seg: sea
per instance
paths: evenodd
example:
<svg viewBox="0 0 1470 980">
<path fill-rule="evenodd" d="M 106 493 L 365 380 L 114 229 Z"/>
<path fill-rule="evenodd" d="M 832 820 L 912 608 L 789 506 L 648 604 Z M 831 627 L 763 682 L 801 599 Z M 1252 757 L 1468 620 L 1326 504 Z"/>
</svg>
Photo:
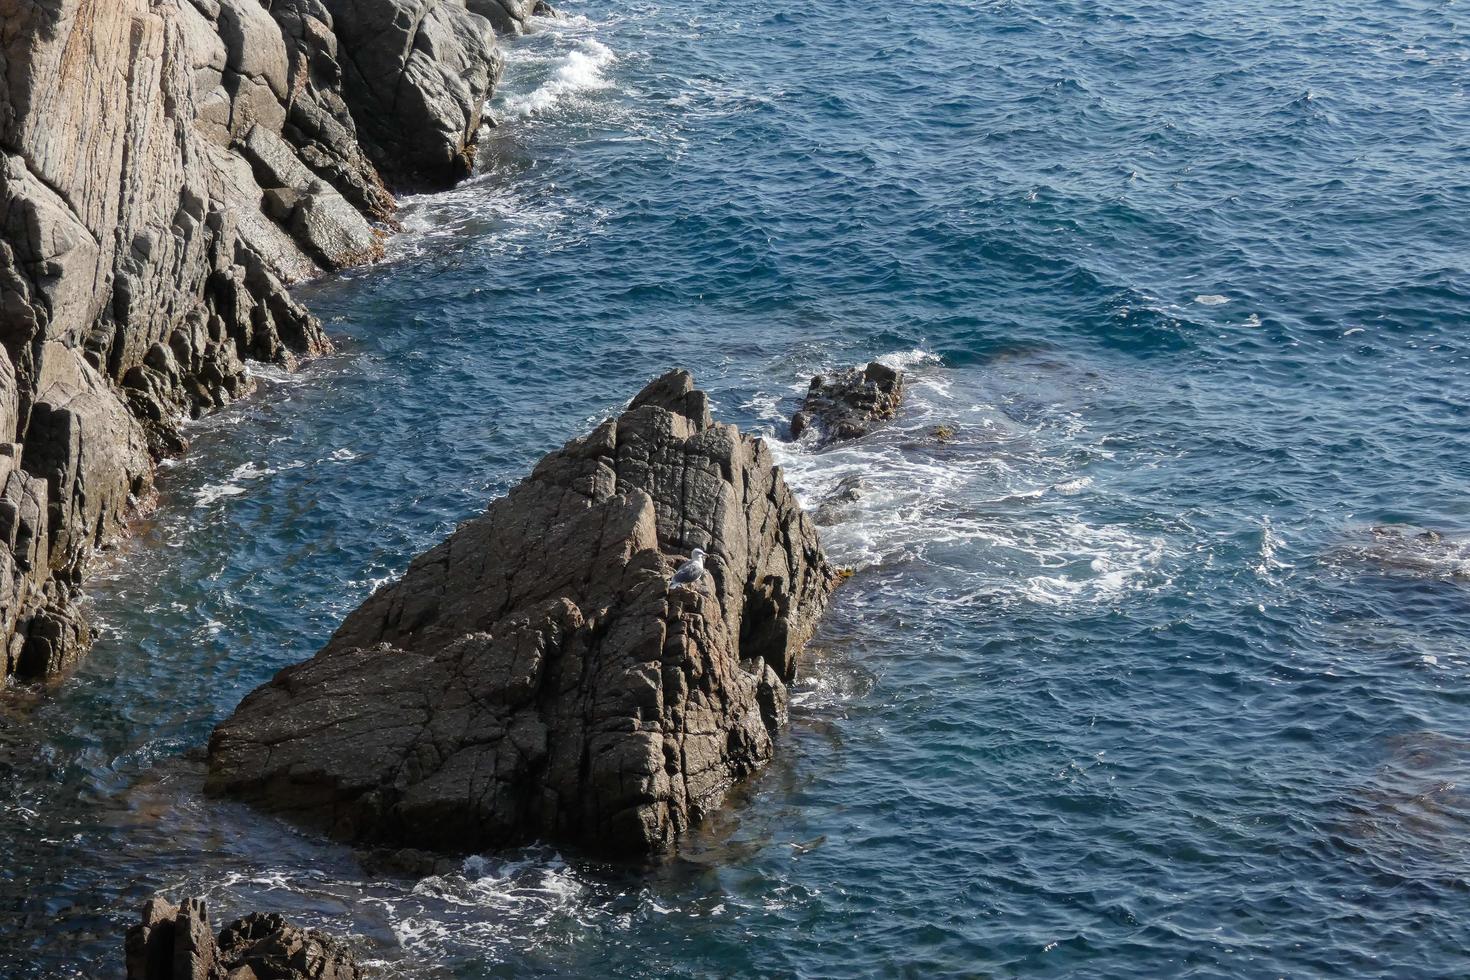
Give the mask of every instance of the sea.
<svg viewBox="0 0 1470 980">
<path fill-rule="evenodd" d="M 1451 0 L 913 0 L 898 5 L 811 0 L 790 8 L 696 0 L 570 0 L 503 45 L 507 64 L 473 178 L 448 192 L 408 198 L 385 262 L 300 287 L 338 347 L 294 374 L 258 366 L 256 394 L 188 428 L 192 448 L 160 472 L 160 506 L 90 579 L 96 648 L 64 683 L 0 698 L 0 977 L 120 977 L 122 936 L 149 895 L 203 895 L 216 923 L 260 909 L 344 936 L 377 977 L 1465 977 L 1470 970 L 1470 7 Z M 865 487 L 820 533 L 831 560 L 854 570 L 804 656 L 775 760 L 669 858 L 651 865 L 605 864 L 550 845 L 473 856 L 422 879 L 376 869 L 345 847 L 201 791 L 208 733 L 254 687 L 316 651 L 348 611 L 527 473 L 537 459 L 612 414 L 656 374 L 690 368 L 720 417 L 765 436 L 796 493 L 813 508 L 851 475 Z M 879 360 L 905 371 L 910 393 L 896 420 L 865 438 L 824 449 L 789 438 L 788 422 L 812 375 Z"/>
</svg>

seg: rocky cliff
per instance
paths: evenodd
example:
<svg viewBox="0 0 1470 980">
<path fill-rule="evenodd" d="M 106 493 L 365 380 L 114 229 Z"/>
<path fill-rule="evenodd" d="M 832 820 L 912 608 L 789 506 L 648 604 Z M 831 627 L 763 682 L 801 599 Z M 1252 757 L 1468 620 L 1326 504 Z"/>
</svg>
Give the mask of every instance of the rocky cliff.
<svg viewBox="0 0 1470 980">
<path fill-rule="evenodd" d="M 565 841 L 608 852 L 643 854 L 665 850 L 723 799 L 729 787 L 770 760 L 775 729 L 783 723 L 797 652 L 812 633 L 835 579 L 810 524 L 763 443 L 711 418 L 706 397 L 682 371 L 651 383 L 622 414 L 542 460 L 526 480 L 409 567 L 349 617 L 322 651 L 251 694 L 211 737 L 208 790 L 240 797 L 350 841 L 462 853 L 538 839 Z M 709 553 L 707 572 L 682 585 L 670 582 L 675 563 L 698 547 Z"/>
<path fill-rule="evenodd" d="M 290 282 L 378 257 L 381 232 L 396 207 L 390 188 L 442 187 L 468 173 L 484 104 L 501 71 L 491 22 L 459 0 L 0 0 L 0 676 L 44 677 L 65 668 L 86 645 L 86 628 L 72 606 L 90 554 L 114 539 L 150 495 L 153 459 L 183 447 L 178 421 L 221 406 L 250 388 L 249 359 L 286 365 L 327 348 L 319 323 L 286 292 Z M 471 0 L 509 27 L 528 14 L 524 3 Z"/>
</svg>

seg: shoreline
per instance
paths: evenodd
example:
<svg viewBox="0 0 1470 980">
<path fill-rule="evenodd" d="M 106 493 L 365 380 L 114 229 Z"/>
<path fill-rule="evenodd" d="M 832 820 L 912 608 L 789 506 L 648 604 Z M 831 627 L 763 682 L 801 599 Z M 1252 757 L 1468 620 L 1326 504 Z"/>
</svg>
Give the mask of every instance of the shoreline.
<svg viewBox="0 0 1470 980">
<path fill-rule="evenodd" d="M 185 421 L 214 413 L 255 389 L 250 362 L 293 369 L 332 347 L 318 319 L 292 295 L 294 287 L 382 259 L 400 207 L 378 173 L 388 174 L 400 192 L 450 188 L 468 175 L 484 112 L 504 66 L 502 50 L 487 21 L 448 0 L 436 0 L 429 20 L 455 42 L 440 45 L 443 65 L 426 64 L 414 49 L 388 50 L 349 19 L 334 34 L 333 3 L 303 0 L 268 11 L 237 0 L 177 0 L 139 15 L 158 47 L 157 85 L 174 96 L 188 122 L 172 140 L 113 130 L 83 104 L 89 69 L 62 61 L 60 84 L 44 110 L 77 120 L 76 141 L 123 149 L 115 167 L 78 171 L 72 184 L 42 174 L 36 162 L 67 153 L 66 135 L 50 135 L 23 113 L 1 134 L 0 203 L 24 216 L 30 239 L 59 241 L 61 251 L 41 267 L 12 222 L 0 246 L 0 285 L 30 299 L 31 340 L 12 334 L 0 350 L 0 424 L 10 419 L 15 430 L 0 462 L 0 678 L 5 683 L 63 680 L 92 644 L 82 596 L 103 555 L 131 536 L 155 505 L 161 471 L 188 448 Z M 56 11 L 31 13 L 5 51 L 20 80 L 11 97 L 53 72 L 59 43 L 42 28 L 93 51 L 94 66 L 133 62 L 137 53 L 118 49 L 114 21 L 72 21 L 70 3 Z M 392 150 L 371 86 L 355 73 L 364 58 L 401 75 L 423 98 L 407 128 L 442 119 L 446 127 L 405 157 Z M 91 199 L 108 180 L 128 189 L 116 214 L 77 209 L 70 200 Z M 109 259 L 101 227 L 137 228 L 127 248 Z M 128 92 L 119 106 L 124 119 L 159 111 L 150 101 Z M 171 228 L 158 226 L 162 195 L 173 193 L 181 200 Z M 79 294 L 89 262 L 95 284 L 90 304 Z M 520 33 L 525 22 L 501 18 L 506 33 Z M 171 169 L 180 174 L 182 190 L 160 177 Z M 210 66 L 187 75 L 187 64 Z"/>
</svg>

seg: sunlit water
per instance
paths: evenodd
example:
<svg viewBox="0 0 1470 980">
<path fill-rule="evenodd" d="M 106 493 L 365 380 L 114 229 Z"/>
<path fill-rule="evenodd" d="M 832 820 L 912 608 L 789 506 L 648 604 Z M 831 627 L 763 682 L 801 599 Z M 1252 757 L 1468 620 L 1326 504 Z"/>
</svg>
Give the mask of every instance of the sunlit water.
<svg viewBox="0 0 1470 980">
<path fill-rule="evenodd" d="M 0 975 L 112 976 L 133 907 L 152 892 L 206 894 L 217 919 L 265 908 L 344 934 L 389 977 L 1055 974 L 1105 976 L 1466 975 L 1470 960 L 1470 429 L 1465 328 L 1470 316 L 1470 64 L 1464 9 L 1450 2 L 1042 2 L 761 5 L 598 1 L 513 43 L 479 177 L 450 193 L 412 200 L 388 263 L 301 290 L 341 346 L 297 377 L 265 372 L 258 396 L 193 428 L 193 450 L 165 473 L 160 510 L 96 577 L 91 594 L 103 637 L 77 674 L 55 692 L 13 694 L 0 714 Z M 653 869 L 600 867 L 548 849 L 471 859 L 458 873 L 413 881 L 362 868 L 351 852 L 200 792 L 207 732 L 256 684 L 317 649 L 347 610 L 556 448 L 673 364 L 692 368 L 723 416 L 778 439 L 809 374 L 877 356 L 909 370 L 913 394 L 894 426 L 840 450 L 778 445 L 789 478 L 814 505 L 844 476 L 861 474 L 868 490 L 823 537 L 836 562 L 858 566 L 807 655 L 777 760 L 674 860 Z"/>
</svg>

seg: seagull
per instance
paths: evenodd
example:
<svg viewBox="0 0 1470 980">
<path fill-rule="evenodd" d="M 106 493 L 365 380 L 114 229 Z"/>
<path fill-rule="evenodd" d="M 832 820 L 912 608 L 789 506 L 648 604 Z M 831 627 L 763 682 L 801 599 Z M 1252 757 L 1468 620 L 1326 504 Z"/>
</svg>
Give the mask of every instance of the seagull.
<svg viewBox="0 0 1470 980">
<path fill-rule="evenodd" d="M 681 565 L 671 578 L 669 583 L 670 587 L 693 584 L 701 580 L 705 574 L 705 550 L 695 547 L 692 551 L 690 560 Z"/>
</svg>

